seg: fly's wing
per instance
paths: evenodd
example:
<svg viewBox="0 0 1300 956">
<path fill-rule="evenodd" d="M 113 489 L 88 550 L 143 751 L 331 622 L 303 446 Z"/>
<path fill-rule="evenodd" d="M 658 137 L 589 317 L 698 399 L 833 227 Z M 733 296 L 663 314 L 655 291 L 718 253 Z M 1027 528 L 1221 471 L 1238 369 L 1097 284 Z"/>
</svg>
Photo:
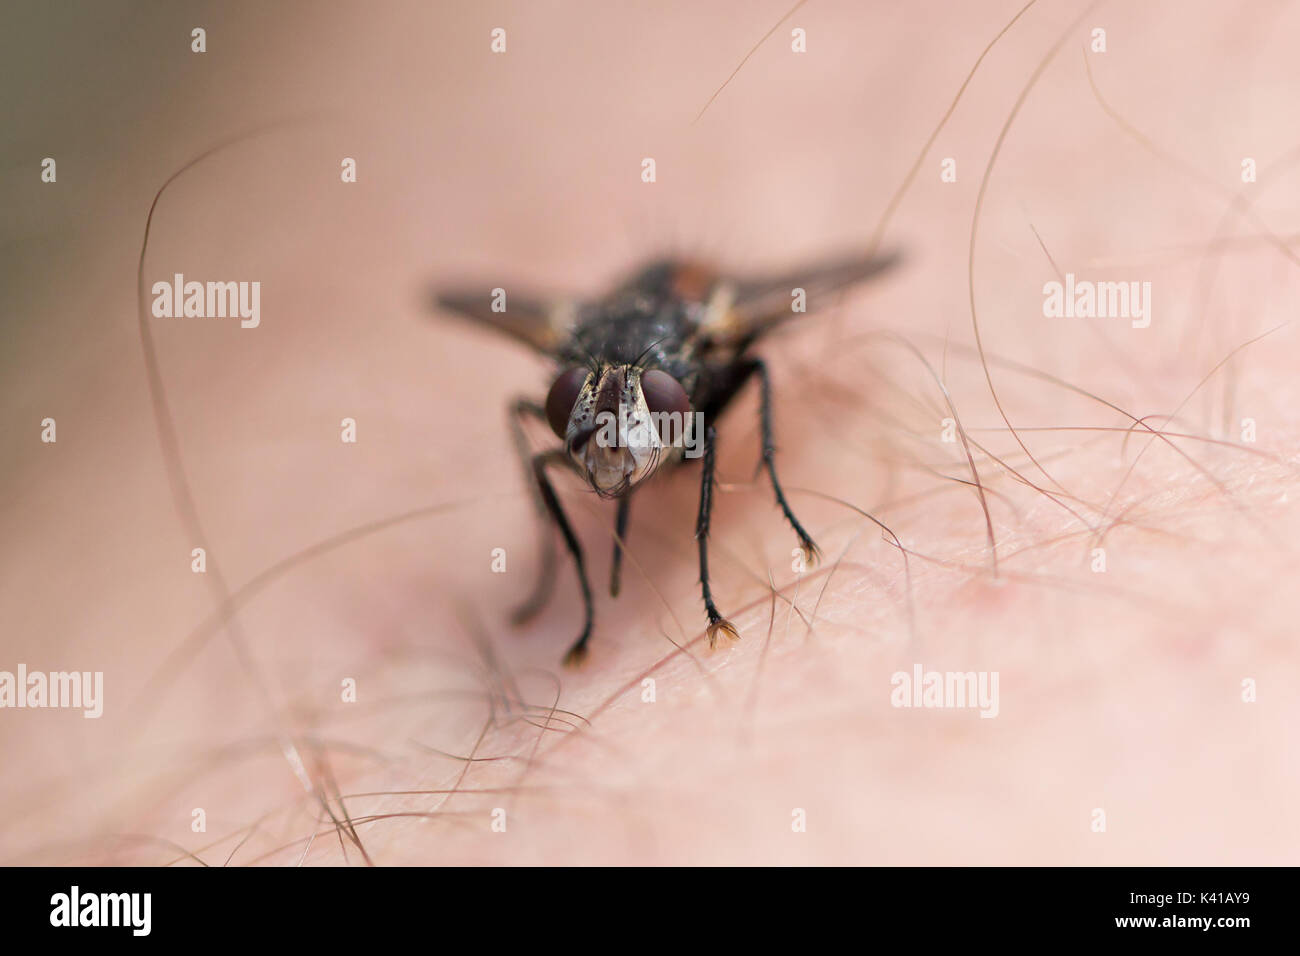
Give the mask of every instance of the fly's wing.
<svg viewBox="0 0 1300 956">
<path fill-rule="evenodd" d="M 819 261 L 775 276 L 745 278 L 719 282 L 714 295 L 719 297 L 704 329 L 716 344 L 737 347 L 749 343 L 782 322 L 798 314 L 793 311 L 796 288 L 804 291 L 804 311 L 813 312 L 830 304 L 833 295 L 890 269 L 901 259 L 897 250 L 865 257 L 860 254 Z"/>
<path fill-rule="evenodd" d="M 554 301 L 510 293 L 502 289 L 445 289 L 435 293 L 435 307 L 503 333 L 546 355 L 553 355 L 566 338 L 574 320 L 576 306 L 572 302 Z"/>
</svg>

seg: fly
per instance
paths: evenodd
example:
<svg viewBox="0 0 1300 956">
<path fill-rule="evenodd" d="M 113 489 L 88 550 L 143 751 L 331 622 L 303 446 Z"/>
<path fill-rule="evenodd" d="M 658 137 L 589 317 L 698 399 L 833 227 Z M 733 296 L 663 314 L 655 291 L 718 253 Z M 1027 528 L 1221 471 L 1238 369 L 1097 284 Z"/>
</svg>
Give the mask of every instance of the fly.
<svg viewBox="0 0 1300 956">
<path fill-rule="evenodd" d="M 810 565 L 820 556 L 815 543 L 791 510 L 777 475 L 771 418 L 772 396 L 768 365 L 749 350 L 768 332 L 794 314 L 800 291 L 807 308 L 816 307 L 821 298 L 880 273 L 896 262 L 896 254 L 849 257 L 815 264 L 785 274 L 755 278 L 727 278 L 695 262 L 669 260 L 652 263 L 597 301 L 550 304 L 541 299 L 452 289 L 438 295 L 439 306 L 521 340 L 556 363 L 556 374 L 544 403 L 522 396 L 511 403 L 510 424 L 541 521 L 556 525 L 576 568 L 584 604 L 584 628 L 564 658 L 567 665 L 584 660 L 593 628 L 593 600 L 582 548 L 551 483 L 549 469 L 562 466 L 578 472 L 598 495 L 618 501 L 610 593 L 618 596 L 631 494 L 658 469 L 695 456 L 703 460 L 695 536 L 710 647 L 721 633 L 736 640 L 738 631 L 717 609 L 709 582 L 708 551 L 716 446 L 715 420 L 750 379 L 757 378 L 760 398 L 761 460 L 778 504 Z M 535 591 L 512 615 L 518 625 L 543 609 L 554 591 L 556 555 L 553 535 L 544 526 L 541 569 Z M 562 445 L 533 455 L 522 424 L 529 417 L 547 423 Z"/>
</svg>

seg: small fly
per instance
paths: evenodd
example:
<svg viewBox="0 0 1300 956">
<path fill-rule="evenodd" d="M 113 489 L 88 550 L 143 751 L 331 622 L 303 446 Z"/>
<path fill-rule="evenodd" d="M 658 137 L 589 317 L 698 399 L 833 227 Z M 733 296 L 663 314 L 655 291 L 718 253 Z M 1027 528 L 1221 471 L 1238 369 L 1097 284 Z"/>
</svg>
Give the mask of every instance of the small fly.
<svg viewBox="0 0 1300 956">
<path fill-rule="evenodd" d="M 716 445 L 715 420 L 751 378 L 757 378 L 760 398 L 761 460 L 781 510 L 810 565 L 819 556 L 818 548 L 790 508 L 777 475 L 771 417 L 772 397 L 768 365 L 749 350 L 769 331 L 795 314 L 798 302 L 811 310 L 832 293 L 881 273 L 898 260 L 893 254 L 847 257 L 768 277 L 730 279 L 694 262 L 669 260 L 652 263 L 597 301 L 552 303 L 503 291 L 444 291 L 437 302 L 445 309 L 508 334 L 555 361 L 557 372 L 544 403 L 522 396 L 511 404 L 510 425 L 541 520 L 557 526 L 576 567 L 584 603 L 584 624 L 564 663 L 577 664 L 585 658 L 593 627 L 593 600 L 582 548 L 552 486 L 548 470 L 558 465 L 577 471 L 598 495 L 618 501 L 610 593 L 617 596 L 632 493 L 659 468 L 696 456 L 703 460 L 695 536 L 710 647 L 720 634 L 736 639 L 739 632 L 717 609 L 709 582 L 708 551 Z M 544 529 L 541 570 L 535 592 L 514 612 L 514 622 L 524 623 L 544 607 L 554 590 L 556 557 L 553 536 Z M 533 455 L 522 426 L 527 417 L 547 422 L 563 446 Z"/>
</svg>

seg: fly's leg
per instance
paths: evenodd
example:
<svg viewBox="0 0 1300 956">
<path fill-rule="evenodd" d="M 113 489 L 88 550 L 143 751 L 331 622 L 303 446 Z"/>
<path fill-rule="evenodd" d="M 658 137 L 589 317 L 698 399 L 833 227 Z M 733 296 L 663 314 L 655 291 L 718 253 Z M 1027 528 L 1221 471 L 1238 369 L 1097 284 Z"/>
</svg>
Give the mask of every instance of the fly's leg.
<svg viewBox="0 0 1300 956">
<path fill-rule="evenodd" d="M 558 463 L 568 464 L 568 460 L 563 450 L 553 450 L 535 455 L 532 459 L 532 471 L 542 500 L 551 518 L 559 528 L 574 562 L 581 587 L 584 605 L 584 625 L 578 639 L 565 655 L 564 661 L 565 665 L 577 665 L 585 658 L 593 624 L 593 598 L 586 570 L 581 546 L 562 508 L 546 473 L 548 465 Z"/>
<path fill-rule="evenodd" d="M 699 510 L 695 535 L 697 539 L 702 592 L 709 623 L 707 631 L 710 648 L 715 645 L 719 632 L 733 639 L 739 639 L 739 633 L 733 625 L 724 619 L 717 609 L 713 599 L 709 577 L 707 545 L 711 515 L 714 475 L 716 431 L 711 425 L 706 432 L 702 466 L 702 479 Z"/>
<path fill-rule="evenodd" d="M 621 567 L 629 513 L 631 495 L 628 494 L 619 499 L 616 520 L 616 533 L 613 556 L 611 567 L 610 590 L 611 596 L 618 597 L 621 581 Z"/>
<path fill-rule="evenodd" d="M 546 605 L 554 592 L 556 577 L 556 550 L 551 518 L 532 469 L 532 456 L 522 424 L 524 416 L 534 417 L 543 422 L 547 421 L 544 406 L 528 398 L 517 398 L 511 406 L 510 424 L 517 451 L 537 512 L 540 526 L 538 578 L 531 595 L 512 612 L 511 619 L 514 624 L 521 625 L 535 617 Z"/>
<path fill-rule="evenodd" d="M 797 534 L 807 566 L 815 565 L 820 557 L 820 552 L 810 536 L 793 514 L 779 482 L 774 463 L 775 451 L 772 434 L 770 381 L 767 366 L 761 359 L 752 359 L 749 364 L 751 372 L 758 374 L 760 386 L 760 410 L 762 453 L 762 461 L 773 487 L 776 499 L 786 519 Z"/>
</svg>

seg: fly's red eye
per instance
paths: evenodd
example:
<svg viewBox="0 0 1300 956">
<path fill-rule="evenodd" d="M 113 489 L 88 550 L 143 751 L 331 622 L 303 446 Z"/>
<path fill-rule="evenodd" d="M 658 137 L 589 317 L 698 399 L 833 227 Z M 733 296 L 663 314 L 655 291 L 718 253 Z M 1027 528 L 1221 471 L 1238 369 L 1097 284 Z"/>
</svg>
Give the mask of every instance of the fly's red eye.
<svg viewBox="0 0 1300 956">
<path fill-rule="evenodd" d="M 561 439 L 565 438 L 569 419 L 573 408 L 589 375 L 588 369 L 582 368 L 573 368 L 562 373 L 554 382 L 548 394 L 545 405 L 547 419 L 554 433 Z"/>
<path fill-rule="evenodd" d="M 642 392 L 649 410 L 655 413 L 677 413 L 684 417 L 691 411 L 688 397 L 682 385 L 670 375 L 660 370 L 652 369 L 642 373 L 641 378 Z"/>
</svg>

